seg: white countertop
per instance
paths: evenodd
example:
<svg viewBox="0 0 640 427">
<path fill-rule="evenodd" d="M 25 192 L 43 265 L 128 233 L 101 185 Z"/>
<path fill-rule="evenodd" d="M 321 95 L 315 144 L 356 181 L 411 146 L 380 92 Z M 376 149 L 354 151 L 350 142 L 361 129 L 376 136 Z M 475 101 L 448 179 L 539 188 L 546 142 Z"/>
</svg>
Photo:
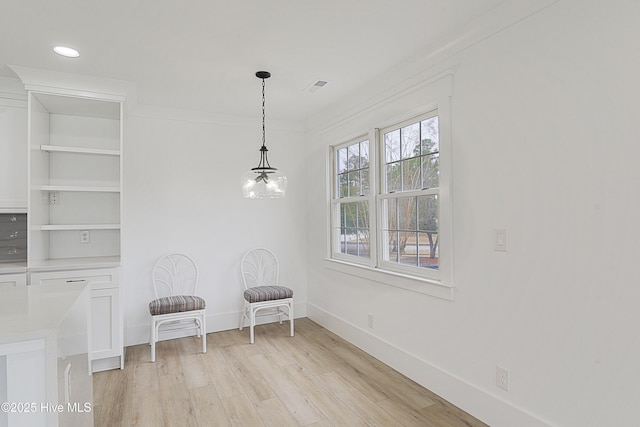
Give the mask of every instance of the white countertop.
<svg viewBox="0 0 640 427">
<path fill-rule="evenodd" d="M 51 332 L 55 330 L 75 302 L 85 289 L 87 284 L 82 282 L 67 283 L 32 286 L 23 286 L 0 289 L 0 343 L 6 343 L 49 336 Z"/>
<path fill-rule="evenodd" d="M 105 268 L 116 267 L 120 266 L 120 256 L 115 256 L 113 257 L 97 257 L 75 258 L 52 259 L 44 261 L 34 261 L 30 263 L 28 269 L 30 272 L 67 270 L 74 269 L 84 269 Z"/>
<path fill-rule="evenodd" d="M 27 262 L 0 262 L 0 274 L 6 274 L 27 273 Z"/>
</svg>

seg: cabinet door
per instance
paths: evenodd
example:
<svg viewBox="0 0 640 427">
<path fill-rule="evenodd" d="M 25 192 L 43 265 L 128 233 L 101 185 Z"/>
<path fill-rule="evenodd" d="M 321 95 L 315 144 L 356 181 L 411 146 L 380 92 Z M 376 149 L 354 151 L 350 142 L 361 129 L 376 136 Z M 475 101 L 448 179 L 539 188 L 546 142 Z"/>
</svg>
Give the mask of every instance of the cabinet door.
<svg viewBox="0 0 640 427">
<path fill-rule="evenodd" d="M 91 291 L 91 358 L 94 371 L 123 367 L 124 352 L 123 345 L 123 335 L 120 309 L 119 268 L 107 268 L 103 269 L 95 269 L 41 272 L 30 273 L 30 284 L 36 286 L 41 285 L 45 286 L 56 283 L 71 283 L 81 281 L 88 281 Z"/>
<path fill-rule="evenodd" d="M 119 288 L 111 288 L 109 289 L 99 289 L 91 291 L 91 310 L 92 332 L 91 336 L 92 342 L 92 360 L 118 356 L 122 355 L 122 349 L 120 343 L 121 335 L 119 297 Z"/>
<path fill-rule="evenodd" d="M 21 273 L 19 274 L 0 274 L 0 289 L 4 288 L 8 288 L 20 286 L 26 286 L 26 273 Z"/>
</svg>

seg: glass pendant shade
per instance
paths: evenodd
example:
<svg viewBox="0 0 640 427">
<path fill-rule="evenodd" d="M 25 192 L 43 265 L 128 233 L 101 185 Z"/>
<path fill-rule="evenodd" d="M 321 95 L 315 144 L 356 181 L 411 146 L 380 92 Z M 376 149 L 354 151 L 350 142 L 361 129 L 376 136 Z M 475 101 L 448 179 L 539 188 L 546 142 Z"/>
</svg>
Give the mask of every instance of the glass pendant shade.
<svg viewBox="0 0 640 427">
<path fill-rule="evenodd" d="M 264 169 L 254 168 L 242 175 L 242 182 L 243 196 L 246 198 L 281 198 L 285 196 L 287 184 L 287 179 L 284 174 L 275 169 Z"/>
<path fill-rule="evenodd" d="M 267 157 L 268 150 L 265 141 L 265 79 L 270 77 L 270 73 L 265 71 L 260 71 L 256 73 L 256 77 L 262 79 L 262 145 L 260 149 L 261 156 L 258 166 L 253 168 L 242 176 L 242 184 L 243 196 L 246 198 L 281 198 L 285 196 L 287 184 L 287 180 L 286 176 L 275 168 L 270 166 Z"/>
</svg>

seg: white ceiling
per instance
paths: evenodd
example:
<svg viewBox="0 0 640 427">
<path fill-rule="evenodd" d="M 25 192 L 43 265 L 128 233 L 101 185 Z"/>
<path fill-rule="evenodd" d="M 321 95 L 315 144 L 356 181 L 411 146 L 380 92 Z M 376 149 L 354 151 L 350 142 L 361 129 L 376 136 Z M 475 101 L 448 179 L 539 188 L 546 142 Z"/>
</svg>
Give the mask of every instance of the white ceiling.
<svg viewBox="0 0 640 427">
<path fill-rule="evenodd" d="M 266 81 L 267 115 L 281 119 L 302 120 L 322 110 L 373 78 L 415 55 L 425 55 L 435 41 L 452 40 L 475 20 L 507 0 L 243 0 L 26 0 L 14 1 L 4 0 L 0 20 L 0 76 L 16 77 L 6 64 L 53 70 L 136 82 L 138 89 L 138 103 L 189 110 L 237 115 L 255 115 L 260 108 L 260 80 L 253 75 L 259 70 L 271 71 L 272 77 Z M 67 59 L 53 53 L 50 47 L 57 44 L 68 45 L 81 51 L 81 58 Z M 319 78 L 330 83 L 313 94 L 304 90 Z"/>
</svg>

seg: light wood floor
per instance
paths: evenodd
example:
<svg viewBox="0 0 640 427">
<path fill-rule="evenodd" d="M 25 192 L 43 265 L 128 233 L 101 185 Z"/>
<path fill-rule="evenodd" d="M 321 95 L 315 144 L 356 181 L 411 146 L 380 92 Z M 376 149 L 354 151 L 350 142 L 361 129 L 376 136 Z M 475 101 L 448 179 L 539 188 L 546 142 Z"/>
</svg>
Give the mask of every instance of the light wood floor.
<svg viewBox="0 0 640 427">
<path fill-rule="evenodd" d="M 96 427 L 135 426 L 165 427 L 184 426 L 316 426 L 422 426 L 449 427 L 486 425 L 308 319 L 296 319 L 294 338 L 288 336 L 288 323 L 256 326 L 256 344 L 248 345 L 249 329 L 211 333 L 207 335 L 207 354 L 201 354 L 201 341 L 193 337 L 157 343 L 157 363 L 151 363 L 149 345 L 127 347 L 125 369 L 94 373 L 94 417 Z"/>
</svg>

